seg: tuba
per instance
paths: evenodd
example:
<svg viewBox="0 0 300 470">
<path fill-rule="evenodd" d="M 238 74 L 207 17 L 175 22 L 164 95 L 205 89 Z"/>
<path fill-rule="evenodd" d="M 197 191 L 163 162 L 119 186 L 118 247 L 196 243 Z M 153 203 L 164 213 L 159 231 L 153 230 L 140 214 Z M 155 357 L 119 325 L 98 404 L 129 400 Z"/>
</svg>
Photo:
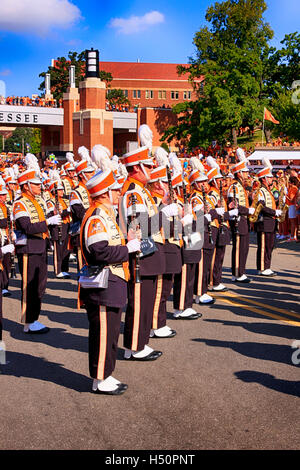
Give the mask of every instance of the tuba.
<svg viewBox="0 0 300 470">
<path fill-rule="evenodd" d="M 256 223 L 258 219 L 260 213 L 263 206 L 264 205 L 260 202 L 259 201 L 259 196 L 261 184 L 259 182 L 259 185 L 256 190 L 254 194 L 254 195 L 251 207 L 253 207 L 255 208 L 255 212 L 251 215 L 249 215 L 249 219 L 250 223 Z"/>
</svg>

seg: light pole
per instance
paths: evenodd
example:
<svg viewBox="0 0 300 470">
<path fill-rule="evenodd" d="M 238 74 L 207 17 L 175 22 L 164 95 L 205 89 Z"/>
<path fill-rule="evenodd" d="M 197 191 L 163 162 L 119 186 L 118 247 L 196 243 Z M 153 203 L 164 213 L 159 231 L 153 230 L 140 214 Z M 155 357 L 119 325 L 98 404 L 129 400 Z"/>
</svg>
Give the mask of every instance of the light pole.
<svg viewBox="0 0 300 470">
<path fill-rule="evenodd" d="M 86 71 L 85 76 L 86 78 L 91 77 L 99 77 L 99 51 L 92 48 L 90 49 L 92 50 L 86 50 L 85 52 L 86 66 Z"/>
</svg>

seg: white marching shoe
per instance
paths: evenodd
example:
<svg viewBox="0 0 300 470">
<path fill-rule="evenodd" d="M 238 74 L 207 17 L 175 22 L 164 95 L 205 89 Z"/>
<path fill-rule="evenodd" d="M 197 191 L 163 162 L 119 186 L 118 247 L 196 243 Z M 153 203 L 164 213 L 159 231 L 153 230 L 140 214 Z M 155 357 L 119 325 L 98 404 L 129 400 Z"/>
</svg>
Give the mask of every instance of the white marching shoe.
<svg viewBox="0 0 300 470">
<path fill-rule="evenodd" d="M 125 392 L 128 388 L 127 384 L 122 383 L 116 379 L 111 376 L 110 376 L 103 380 L 94 379 L 93 381 L 92 388 L 92 392 L 98 394 L 119 395 Z"/>
<path fill-rule="evenodd" d="M 125 360 L 140 361 L 149 361 L 158 359 L 162 354 L 162 352 L 160 351 L 153 350 L 153 349 L 146 345 L 143 349 L 144 350 L 137 351 L 133 351 L 129 349 L 125 349 L 124 356 Z"/>
<path fill-rule="evenodd" d="M 50 329 L 38 321 L 36 321 L 32 323 L 26 323 L 23 330 L 25 332 L 23 333 L 40 334 L 47 333 L 49 330 Z"/>
<path fill-rule="evenodd" d="M 215 286 L 212 287 L 212 290 L 218 292 L 226 291 L 228 290 L 226 286 L 221 283 L 219 285 Z"/>
<path fill-rule="evenodd" d="M 150 333 L 150 337 L 153 338 L 170 338 L 175 336 L 176 335 L 176 331 L 170 328 L 169 326 L 165 325 L 165 326 L 158 329 L 151 329 Z"/>
<path fill-rule="evenodd" d="M 242 276 L 238 277 L 232 276 L 232 281 L 237 282 L 245 283 L 249 283 L 251 282 L 249 278 L 244 274 Z"/>
<path fill-rule="evenodd" d="M 180 319 L 196 319 L 202 316 L 201 314 L 196 312 L 195 310 L 191 308 L 188 308 L 183 311 L 184 310 L 175 310 L 173 314 L 173 318 L 177 320 Z"/>
<path fill-rule="evenodd" d="M 201 296 L 196 296 L 195 301 L 195 303 L 200 304 L 211 304 L 215 302 L 215 299 L 209 295 L 208 294 L 204 294 Z"/>
<path fill-rule="evenodd" d="M 268 278 L 268 276 L 273 277 L 271 276 L 276 276 L 276 273 L 270 269 L 267 269 L 263 271 L 258 271 L 258 274 L 263 276 L 267 276 Z"/>
<path fill-rule="evenodd" d="M 56 275 L 56 278 L 63 279 L 70 278 L 70 277 L 69 273 L 64 272 L 60 272 L 60 273 Z"/>
</svg>

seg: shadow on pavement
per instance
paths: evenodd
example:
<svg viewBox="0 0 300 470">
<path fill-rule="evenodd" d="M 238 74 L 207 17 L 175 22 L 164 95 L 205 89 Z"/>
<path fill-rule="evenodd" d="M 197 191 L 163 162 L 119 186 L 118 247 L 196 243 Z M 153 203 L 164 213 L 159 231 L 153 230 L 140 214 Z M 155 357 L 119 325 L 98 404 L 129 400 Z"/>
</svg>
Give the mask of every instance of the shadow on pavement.
<svg viewBox="0 0 300 470">
<path fill-rule="evenodd" d="M 47 382 L 51 382 L 57 385 L 80 392 L 89 392 L 90 379 L 86 376 L 74 372 L 65 368 L 60 364 L 54 362 L 50 362 L 42 358 L 27 354 L 7 351 L 7 358 L 8 364 L 4 366 L 0 366 L 2 374 L 3 375 L 19 377 L 27 377 Z"/>
<path fill-rule="evenodd" d="M 232 326 L 241 327 L 248 331 L 252 333 L 259 334 L 264 334 L 266 335 L 280 337 L 293 340 L 300 339 L 300 330 L 298 327 L 279 324 L 275 323 L 254 323 L 238 322 L 221 320 L 211 319 L 204 319 L 205 322 L 212 323 L 216 323 L 221 324 L 225 326 Z"/>
<path fill-rule="evenodd" d="M 300 397 L 300 381 L 290 381 L 276 378 L 273 375 L 261 372 L 248 370 L 243 371 L 235 372 L 235 376 L 240 380 L 247 383 L 257 383 L 267 388 L 274 390 L 278 392 L 297 397 Z"/>
<path fill-rule="evenodd" d="M 247 357 L 290 365 L 292 367 L 296 367 L 292 362 L 291 357 L 293 353 L 293 350 L 290 346 L 267 343 L 246 342 L 223 341 L 211 339 L 194 338 L 193 341 L 206 344 L 208 346 L 224 348 L 229 348 L 237 353 Z"/>
</svg>

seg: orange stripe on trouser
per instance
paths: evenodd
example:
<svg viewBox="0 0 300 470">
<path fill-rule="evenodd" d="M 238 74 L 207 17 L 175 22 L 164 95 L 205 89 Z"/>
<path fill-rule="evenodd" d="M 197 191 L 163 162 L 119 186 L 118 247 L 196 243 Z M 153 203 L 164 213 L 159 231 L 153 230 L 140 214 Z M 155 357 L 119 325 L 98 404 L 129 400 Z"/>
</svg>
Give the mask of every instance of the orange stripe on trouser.
<svg viewBox="0 0 300 470">
<path fill-rule="evenodd" d="M 97 372 L 97 379 L 99 380 L 103 380 L 105 376 L 105 366 L 107 347 L 107 320 L 106 307 L 104 306 L 100 306 L 99 309 L 100 336 L 99 346 L 99 354 Z"/>
<path fill-rule="evenodd" d="M 179 310 L 184 310 L 185 297 L 186 289 L 186 282 L 187 270 L 187 266 L 185 263 L 182 268 L 181 283 L 181 288 L 179 306 Z"/>
<path fill-rule="evenodd" d="M 54 250 L 53 254 L 54 268 L 55 275 L 58 275 L 59 274 L 57 269 L 58 265 L 58 258 L 57 247 L 57 243 L 58 242 L 54 241 Z"/>
<path fill-rule="evenodd" d="M 264 261 L 265 255 L 265 233 L 262 233 L 261 242 L 261 271 L 264 271 L 265 269 L 265 265 Z"/>
<path fill-rule="evenodd" d="M 216 248 L 214 248 L 214 250 L 211 263 L 210 272 L 210 284 L 213 285 L 213 273 L 215 261 L 216 255 Z"/>
<path fill-rule="evenodd" d="M 201 296 L 202 295 L 202 291 L 203 275 L 203 261 L 204 257 L 203 256 L 203 252 L 202 255 L 200 262 L 198 264 L 198 274 L 197 289 L 196 294 L 197 296 Z"/>
<path fill-rule="evenodd" d="M 163 277 L 162 275 L 158 275 L 157 286 L 155 300 L 153 314 L 153 320 L 152 325 L 153 329 L 157 329 L 158 327 L 158 316 L 161 300 L 162 295 Z"/>
<path fill-rule="evenodd" d="M 26 323 L 26 319 L 27 299 L 27 288 L 28 268 L 28 256 L 27 254 L 23 254 L 23 272 L 22 279 L 23 277 L 22 288 L 22 294 L 21 315 L 21 323 Z"/>
<path fill-rule="evenodd" d="M 235 276 L 238 277 L 239 265 L 239 259 L 240 243 L 240 239 L 239 235 L 236 235 L 236 248 L 235 265 Z"/>
<path fill-rule="evenodd" d="M 140 316 L 141 298 L 140 300 L 141 294 L 141 283 L 135 283 L 134 286 L 134 316 L 133 325 L 132 344 L 131 348 L 134 352 L 138 350 L 138 338 L 139 328 Z"/>
</svg>

